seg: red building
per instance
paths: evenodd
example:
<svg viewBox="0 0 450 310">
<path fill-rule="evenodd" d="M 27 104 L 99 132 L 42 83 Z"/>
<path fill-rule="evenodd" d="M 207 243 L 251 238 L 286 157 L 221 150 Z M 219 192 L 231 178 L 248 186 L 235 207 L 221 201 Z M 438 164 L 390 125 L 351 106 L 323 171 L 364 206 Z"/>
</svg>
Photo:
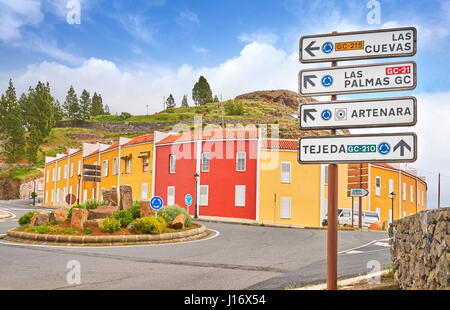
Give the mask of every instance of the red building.
<svg viewBox="0 0 450 310">
<path fill-rule="evenodd" d="M 154 194 L 163 198 L 165 206 L 175 204 L 185 207 L 185 195 L 192 194 L 193 202 L 188 212 L 194 215 L 195 203 L 198 197 L 199 215 L 205 216 L 226 217 L 249 219 L 256 219 L 257 192 L 258 150 L 258 130 L 227 130 L 173 134 L 155 142 L 155 171 Z"/>
</svg>

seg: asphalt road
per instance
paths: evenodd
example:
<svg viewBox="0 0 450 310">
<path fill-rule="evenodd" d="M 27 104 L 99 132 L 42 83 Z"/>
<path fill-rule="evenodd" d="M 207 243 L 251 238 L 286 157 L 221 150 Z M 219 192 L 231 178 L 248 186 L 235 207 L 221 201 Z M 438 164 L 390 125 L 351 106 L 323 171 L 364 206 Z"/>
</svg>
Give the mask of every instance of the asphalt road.
<svg viewBox="0 0 450 310">
<path fill-rule="evenodd" d="M 326 277 L 326 231 L 317 229 L 301 229 L 268 227 L 206 222 L 204 223 L 212 232 L 209 239 L 183 243 L 158 245 L 109 247 L 68 247 L 19 244 L 0 239 L 0 289 L 187 289 L 192 290 L 205 289 L 221 290 L 230 289 L 282 289 L 324 282 Z M 384 232 L 367 232 L 339 231 L 339 277 L 343 278 L 368 273 L 368 262 L 378 264 L 383 267 L 389 264 L 389 250 Z M 18 226 L 17 219 L 31 208 L 30 201 L 0 201 L 0 209 L 14 213 L 18 217 L 14 219 L 0 220 L 0 234 L 4 234 L 8 229 Z M 71 269 L 67 269 L 67 263 L 74 260 L 79 261 L 81 268 L 81 283 L 77 285 L 68 284 L 66 278 Z"/>
</svg>

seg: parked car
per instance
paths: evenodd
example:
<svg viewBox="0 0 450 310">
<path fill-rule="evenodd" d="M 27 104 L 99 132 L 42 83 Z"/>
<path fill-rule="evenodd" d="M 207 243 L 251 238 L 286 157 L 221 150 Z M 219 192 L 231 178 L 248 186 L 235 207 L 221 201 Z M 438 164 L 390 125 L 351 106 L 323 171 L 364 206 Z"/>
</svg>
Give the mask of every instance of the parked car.
<svg viewBox="0 0 450 310">
<path fill-rule="evenodd" d="M 379 213 L 375 212 L 363 210 L 362 219 L 362 226 L 368 228 L 372 223 L 376 222 L 380 222 Z M 351 215 L 352 209 L 338 209 L 338 221 L 339 225 L 346 226 L 350 226 L 352 223 Z M 353 222 L 354 226 L 357 226 L 359 222 L 359 210 L 353 210 Z M 327 215 L 326 215 L 322 222 L 322 226 L 327 226 L 328 222 Z"/>
</svg>

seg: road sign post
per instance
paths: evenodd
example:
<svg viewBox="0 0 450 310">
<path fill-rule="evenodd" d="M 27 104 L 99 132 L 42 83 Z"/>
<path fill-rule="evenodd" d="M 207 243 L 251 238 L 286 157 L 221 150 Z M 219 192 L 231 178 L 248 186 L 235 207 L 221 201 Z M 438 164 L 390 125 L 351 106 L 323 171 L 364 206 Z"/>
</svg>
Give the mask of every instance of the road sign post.
<svg viewBox="0 0 450 310">
<path fill-rule="evenodd" d="M 298 73 L 299 83 L 299 94 L 305 96 L 322 96 L 331 95 L 331 102 L 303 104 L 299 108 L 299 129 L 329 129 L 332 136 L 306 137 L 299 139 L 298 162 L 302 164 L 328 164 L 328 218 L 327 241 L 327 289 L 337 289 L 337 235 L 338 172 L 337 163 L 359 164 L 360 177 L 356 180 L 352 177 L 351 189 L 352 205 L 352 224 L 353 226 L 354 196 L 359 198 L 359 227 L 362 227 L 362 197 L 368 194 L 364 187 L 367 182 L 362 175 L 362 163 L 381 162 L 414 162 L 417 157 L 417 136 L 413 133 L 358 135 L 341 136 L 336 134 L 336 129 L 399 126 L 414 126 L 417 120 L 417 108 L 416 99 L 412 97 L 337 101 L 337 95 L 363 93 L 409 90 L 415 89 L 417 82 L 417 69 L 414 61 L 369 64 L 337 67 L 337 61 L 414 56 L 417 49 L 417 30 L 413 27 L 388 29 L 304 36 L 300 38 L 300 62 L 305 63 L 325 62 L 332 61 L 331 68 L 303 69 Z M 359 189 L 353 188 L 355 180 Z"/>
</svg>

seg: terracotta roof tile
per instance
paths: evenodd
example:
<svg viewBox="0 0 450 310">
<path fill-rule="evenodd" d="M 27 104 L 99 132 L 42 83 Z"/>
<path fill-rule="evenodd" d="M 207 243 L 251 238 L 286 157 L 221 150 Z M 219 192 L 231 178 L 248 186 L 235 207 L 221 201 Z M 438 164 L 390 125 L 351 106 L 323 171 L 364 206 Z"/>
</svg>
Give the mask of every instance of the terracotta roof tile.
<svg viewBox="0 0 450 310">
<path fill-rule="evenodd" d="M 262 148 L 267 149 L 292 150 L 297 150 L 298 148 L 298 140 L 284 139 L 264 139 L 262 142 Z"/>
<path fill-rule="evenodd" d="M 154 135 L 152 134 L 148 134 L 146 135 L 141 136 L 133 138 L 132 139 L 132 140 L 124 144 L 125 145 L 130 145 L 154 141 Z"/>
<path fill-rule="evenodd" d="M 256 129 L 242 130 L 244 129 L 228 129 L 222 130 L 216 130 L 197 132 L 193 132 L 178 134 L 172 134 L 158 142 L 158 144 L 165 144 L 169 143 L 190 141 L 203 139 L 201 140 L 222 139 L 256 139 L 258 136 L 258 130 Z M 202 134 L 202 137 L 199 135 Z"/>
</svg>

